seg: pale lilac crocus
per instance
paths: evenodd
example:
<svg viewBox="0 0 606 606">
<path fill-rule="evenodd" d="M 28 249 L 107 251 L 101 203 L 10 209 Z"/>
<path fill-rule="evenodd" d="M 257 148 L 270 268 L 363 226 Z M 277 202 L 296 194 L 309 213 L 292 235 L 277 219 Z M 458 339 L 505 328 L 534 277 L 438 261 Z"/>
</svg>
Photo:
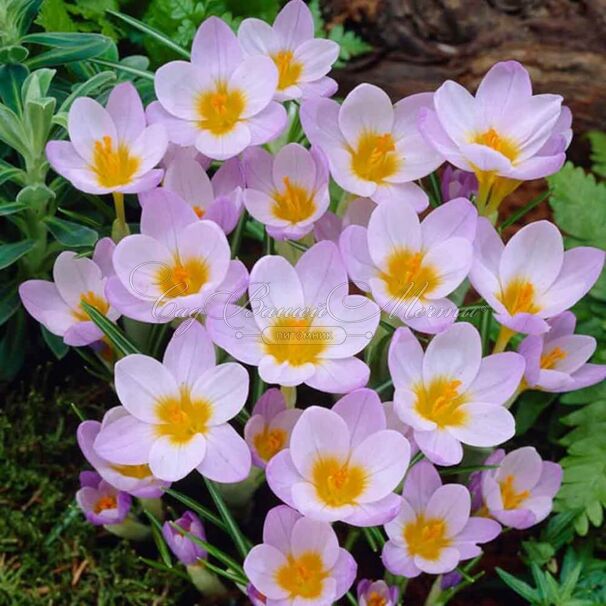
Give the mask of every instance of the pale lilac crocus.
<svg viewBox="0 0 606 606">
<path fill-rule="evenodd" d="M 495 64 L 483 78 L 474 97 L 462 85 L 448 80 L 434 94 L 433 107 L 421 109 L 418 126 L 428 142 L 453 165 L 462 170 L 475 173 L 479 184 L 477 204 L 481 214 L 490 214 L 496 211 L 503 198 L 517 188 L 523 181 L 541 178 L 557 172 L 565 161 L 565 150 L 570 140 L 570 111 L 562 106 L 561 95 L 545 94 L 533 95 L 530 77 L 526 69 L 514 60 Z"/>
<path fill-rule="evenodd" d="M 253 463 L 258 467 L 264 469 L 267 463 L 279 452 L 289 446 L 292 429 L 302 413 L 301 410 L 287 408 L 284 396 L 280 389 L 272 388 L 267 390 L 255 404 L 250 418 L 247 422 L 244 429 L 244 437 L 251 451 Z"/>
<path fill-rule="evenodd" d="M 247 364 L 258 366 L 259 375 L 266 383 L 293 386 L 304 383 L 318 390 L 333 393 L 346 393 L 367 383 L 369 376 L 368 366 L 354 355 L 367 346 L 379 323 L 379 310 L 375 303 L 360 295 L 349 295 L 347 275 L 338 248 L 331 242 L 326 241 L 316 244 L 304 253 L 294 267 L 284 257 L 269 255 L 257 261 L 250 274 L 249 299 L 251 310 L 233 305 L 222 305 L 209 311 L 206 324 L 213 341 L 237 359 Z"/>
<path fill-rule="evenodd" d="M 312 97 L 316 96 L 329 97 L 337 91 L 337 84 L 333 79 L 327 76 L 339 55 L 339 45 L 332 40 L 314 38 L 314 23 L 311 11 L 302 0 L 290 0 L 277 15 L 272 26 L 257 18 L 244 19 L 238 30 L 238 39 L 245 53 L 252 56 L 262 55 L 271 58 L 277 67 L 279 76 L 274 99 L 280 101 Z"/>
<path fill-rule="evenodd" d="M 96 472 L 85 471 L 80 474 L 81 487 L 76 494 L 76 501 L 88 521 L 94 525 L 113 525 L 122 523 L 126 518 L 130 510 L 132 500 L 130 495 L 117 489 L 104 480 Z"/>
<path fill-rule="evenodd" d="M 162 187 L 176 194 L 188 203 L 200 219 L 213 221 L 219 225 L 227 236 L 234 229 L 242 213 L 242 194 L 244 186 L 244 177 L 239 159 L 233 158 L 223 163 L 215 173 L 211 180 L 203 167 L 187 148 L 175 152 L 167 164 Z M 143 206 L 148 198 L 148 194 L 140 194 L 139 199 Z"/>
<path fill-rule="evenodd" d="M 593 385 L 606 379 L 606 365 L 588 363 L 597 346 L 596 340 L 593 336 L 574 334 L 577 319 L 572 312 L 566 311 L 547 321 L 550 328 L 548 332 L 541 335 L 529 335 L 518 345 L 518 352 L 524 356 L 526 363 L 526 368 L 521 388 L 539 390 L 558 393 L 572 391 Z"/>
<path fill-rule="evenodd" d="M 389 586 L 384 580 L 372 581 L 368 579 L 363 579 L 358 584 L 357 588 L 358 606 L 398 606 L 399 589 L 395 586 Z"/>
<path fill-rule="evenodd" d="M 544 520 L 552 510 L 554 497 L 559 490 L 562 480 L 562 469 L 559 464 L 542 460 L 535 448 L 530 446 L 517 449 L 506 454 L 501 448 L 491 456 L 488 464 L 499 466 L 495 469 L 489 469 L 481 472 L 481 490 L 483 505 L 479 511 L 484 515 L 489 515 L 503 525 L 518 529 L 526 529 Z"/>
<path fill-rule="evenodd" d="M 398 415 L 395 409 L 394 403 L 390 401 L 391 402 L 384 402 L 384 408 L 386 419 L 386 429 L 397 431 L 407 439 L 411 448 L 411 457 L 413 457 L 420 451 L 414 439 L 414 429 L 402 421 Z"/>
<path fill-rule="evenodd" d="M 198 322 L 192 322 L 184 329 L 175 332 L 166 349 L 162 363 L 148 356 L 137 354 L 126 356 L 115 365 L 115 384 L 118 397 L 128 413 L 101 430 L 94 443 L 94 448 L 99 455 L 113 463 L 121 465 L 147 465 L 155 476 L 166 481 L 178 481 L 195 469 L 209 479 L 226 483 L 241 481 L 247 477 L 251 466 L 250 452 L 245 442 L 228 423 L 244 406 L 248 393 L 249 377 L 245 369 L 237 363 L 216 364 L 214 348 L 204 328 Z"/>
<path fill-rule="evenodd" d="M 448 163 L 442 174 L 440 184 L 441 193 L 443 201 L 446 201 L 461 197 L 471 199 L 472 195 L 476 195 L 478 190 L 478 183 L 477 179 L 473 173 L 464 171 L 454 167 Z"/>
<path fill-rule="evenodd" d="M 101 430 L 106 428 L 113 423 L 128 415 L 127 411 L 122 407 L 114 407 L 104 415 L 102 423 L 92 420 L 87 420 L 79 424 L 77 431 L 77 442 L 84 456 L 88 462 L 104 480 L 119 490 L 140 498 L 152 499 L 161 497 L 165 490 L 170 484 L 155 477 L 147 464 L 129 465 L 114 464 L 100 456 L 94 449 L 94 443 Z"/>
<path fill-rule="evenodd" d="M 266 475 L 269 486 L 281 500 L 311 519 L 331 522 L 340 520 L 355 526 L 373 526 L 384 523 L 394 517 L 399 507 L 399 498 L 393 491 L 403 478 L 410 460 L 410 445 L 401 433 L 387 429 L 385 411 L 376 392 L 369 389 L 359 389 L 344 396 L 330 410 L 316 406 L 305 409 L 292 431 L 290 446 L 274 457 L 267 466 Z"/>
<path fill-rule="evenodd" d="M 395 389 L 394 404 L 396 412 L 402 421 L 413 427 L 415 441 L 422 452 L 433 462 L 439 465 L 454 465 L 461 462 L 463 454 L 462 444 L 478 447 L 496 446 L 513 437 L 515 430 L 514 418 L 504 405 L 517 388 L 524 372 L 524 358 L 517 353 L 509 352 L 482 357 L 482 347 L 479 332 L 470 324 L 460 322 L 434 337 L 424 353 L 419 342 L 408 328 L 400 328 L 395 332 L 389 349 L 388 364 Z"/>
<path fill-rule="evenodd" d="M 103 333 L 93 322 L 86 311 L 82 308 L 82 303 L 87 303 L 114 321 L 120 317 L 120 312 L 107 299 L 105 293 L 106 282 L 113 274 L 111 259 L 115 246 L 110 238 L 102 238 L 96 245 L 92 258 L 80 257 L 74 252 L 64 251 L 56 259 L 53 268 L 53 281 L 41 280 L 28 280 L 19 286 L 19 295 L 27 311 L 51 333 L 61 337 L 67 345 L 76 346 L 89 345 L 103 338 Z"/>
<path fill-rule="evenodd" d="M 549 325 L 546 320 L 558 315 L 572 306 L 587 293 L 597 280 L 604 264 L 605 251 L 590 247 L 577 247 L 564 251 L 563 239 L 557 227 L 548 221 L 540 221 L 524 226 L 504 245 L 499 235 L 487 219 L 479 219 L 475 243 L 474 260 L 469 277 L 474 288 L 494 310 L 496 320 L 503 326 L 495 349 L 503 350 L 514 333 L 539 334 L 549 331 Z"/>
<path fill-rule="evenodd" d="M 468 489 L 458 484 L 442 484 L 441 478 L 433 465 L 427 461 L 420 461 L 409 472 L 404 483 L 400 510 L 396 518 L 384 526 L 390 540 L 385 544 L 382 555 L 383 564 L 391 573 L 411 578 L 415 577 L 423 572 L 431 574 L 443 574 L 454 570 L 460 561 L 473 558 L 481 554 L 480 544 L 494 540 L 502 528 L 494 520 L 478 517 L 470 517 L 471 498 Z"/>
<path fill-rule="evenodd" d="M 328 208 L 330 200 L 328 189 L 328 167 L 323 153 L 313 147 L 310 151 L 296 143 L 290 143 L 280 149 L 274 157 L 262 148 L 252 148 L 245 151 L 243 157 L 246 185 L 243 195 L 244 204 L 251 215 L 265 225 L 269 235 L 278 240 L 291 239 L 298 240 L 309 233 Z"/>
<path fill-rule="evenodd" d="M 248 275 L 245 266 L 239 261 L 230 261 L 230 248 L 223 230 L 214 221 L 200 220 L 192 207 L 175 194 L 161 187 L 146 194 L 141 217 L 141 233 L 128 236 L 120 241 L 112 257 L 116 275 L 108 281 L 106 292 L 111 303 L 127 317 L 150 323 L 167 323 L 178 317 L 189 317 L 205 312 L 206 307 L 221 293 L 236 300 L 246 288 Z"/>
<path fill-rule="evenodd" d="M 245 56 L 235 35 L 226 23 L 217 17 L 210 17 L 203 22 L 194 38 L 190 61 L 173 61 L 162 66 L 155 74 L 155 90 L 159 103 L 150 110 L 151 115 L 165 125 L 171 141 L 184 146 L 194 145 L 201 153 L 215 160 L 224 160 L 235 156 L 251 145 L 261 145 L 278 136 L 287 122 L 286 112 L 280 104 L 272 100 L 278 84 L 278 71 L 273 61 L 265 56 Z"/>
<path fill-rule="evenodd" d="M 302 104 L 300 116 L 304 130 L 311 143 L 321 148 L 327 156 L 332 177 L 345 191 L 364 197 L 368 197 L 379 203 L 389 200 L 396 200 L 403 204 L 409 204 L 419 213 L 428 206 L 428 196 L 413 182 L 434 171 L 444 160 L 424 139 L 417 128 L 417 116 L 420 110 L 432 106 L 432 93 L 415 94 L 401 100 L 394 105 L 383 90 L 373 85 L 364 83 L 358 86 L 348 94 L 341 106 L 335 101 L 322 98 L 310 99 Z"/>
<path fill-rule="evenodd" d="M 112 90 L 105 108 L 92 98 L 80 97 L 73 102 L 68 115 L 68 132 L 70 141 L 50 141 L 46 147 L 47 158 L 54 170 L 72 183 L 78 189 L 90 194 L 123 193 L 138 193 L 155 187 L 161 180 L 164 171 L 154 168 L 161 160 L 166 150 L 168 141 L 164 127 L 159 124 L 146 125 L 145 113 L 138 92 L 131 83 L 121 83 Z"/>
<path fill-rule="evenodd" d="M 339 239 L 343 230 L 350 225 L 358 225 L 367 227 L 371 216 L 377 205 L 369 198 L 356 198 L 348 203 L 342 217 L 331 211 L 327 211 L 314 225 L 314 236 L 317 241 L 330 240 L 339 245 Z"/>
<path fill-rule="evenodd" d="M 329 606 L 342 597 L 352 585 L 358 569 L 355 560 L 345 549 L 339 547 L 337 535 L 328 523 L 316 521 L 304 517 L 289 507 L 282 505 L 269 511 L 264 522 L 263 533 L 263 543 L 254 547 L 244 560 L 244 570 L 257 592 L 265 597 L 267 606 L 302 606 L 306 604 L 317 606 Z"/>
<path fill-rule="evenodd" d="M 206 537 L 204 527 L 198 516 L 193 511 L 187 511 L 173 523 L 179 527 L 179 529 L 175 528 L 168 520 L 163 525 L 162 530 L 162 534 L 166 543 L 172 552 L 179 561 L 186 566 L 194 565 L 201 559 L 206 559 L 208 554 L 204 548 L 190 538 L 184 535 L 182 531 L 188 532 L 197 538 L 206 541 Z"/>
<path fill-rule="evenodd" d="M 473 205 L 466 199 L 458 198 L 440 206 L 427 215 L 422 223 L 412 208 L 398 201 L 389 201 L 379 205 L 372 213 L 367 228 L 357 225 L 348 226 L 340 237 L 340 247 L 349 275 L 358 288 L 370 293 L 383 310 L 415 329 L 430 334 L 438 333 L 454 323 L 458 312 L 456 305 L 447 298 L 465 279 L 471 267 L 473 258 L 473 241 L 476 229 L 477 213 Z"/>
</svg>

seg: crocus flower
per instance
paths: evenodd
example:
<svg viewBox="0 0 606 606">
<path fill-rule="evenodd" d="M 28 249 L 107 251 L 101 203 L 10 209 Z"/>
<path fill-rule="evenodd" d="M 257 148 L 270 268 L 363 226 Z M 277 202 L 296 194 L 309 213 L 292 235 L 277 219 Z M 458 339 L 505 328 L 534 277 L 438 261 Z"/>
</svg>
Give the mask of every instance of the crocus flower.
<svg viewBox="0 0 606 606">
<path fill-rule="evenodd" d="M 112 274 L 111 259 L 114 248 L 113 242 L 108 237 L 98 241 L 92 259 L 78 256 L 75 252 L 64 251 L 56 259 L 53 268 L 53 281 L 39 280 L 28 280 L 20 285 L 19 292 L 23 304 L 29 313 L 52 333 L 63 338 L 66 345 L 79 346 L 89 345 L 103 338 L 103 333 L 90 319 L 87 312 L 82 308 L 82 303 L 87 303 L 114 321 L 120 316 L 119 311 L 105 297 L 105 286 L 108 279 Z"/>
<path fill-rule="evenodd" d="M 591 336 L 574 334 L 577 319 L 572 312 L 566 311 L 547 321 L 550 328 L 546 334 L 527 336 L 519 345 L 518 352 L 525 357 L 526 367 L 522 388 L 543 390 L 549 392 L 564 392 L 576 390 L 598 383 L 606 378 L 606 365 L 586 363 L 596 350 L 596 339 Z"/>
<path fill-rule="evenodd" d="M 360 225 L 365 227 L 369 224 L 370 217 L 377 205 L 369 198 L 356 198 L 348 203 L 342 218 L 331 211 L 327 211 L 314 225 L 314 236 L 317 241 L 330 240 L 339 245 L 339 239 L 343 230 L 350 225 Z"/>
<path fill-rule="evenodd" d="M 340 107 L 336 101 L 322 98 L 309 99 L 302 104 L 300 116 L 304 130 L 311 143 L 321 148 L 328 158 L 331 175 L 343 189 L 359 196 L 369 197 L 378 203 L 391 199 L 410 204 L 418 213 L 428 206 L 428 196 L 413 182 L 431 173 L 443 162 L 443 158 L 423 138 L 417 128 L 417 116 L 421 108 L 432 106 L 432 93 L 423 93 L 410 96 L 393 105 L 387 94 L 376 86 L 367 83 L 358 85 L 346 98 Z"/>
<path fill-rule="evenodd" d="M 247 422 L 244 429 L 245 439 L 251 450 L 253 463 L 260 468 L 265 468 L 266 464 L 279 452 L 289 446 L 290 436 L 292 429 L 303 411 L 296 409 L 287 409 L 284 396 L 279 389 L 273 388 L 266 391 L 257 402 L 253 409 L 251 418 Z"/>
<path fill-rule="evenodd" d="M 477 194 L 478 188 L 478 184 L 477 179 L 473 173 L 460 170 L 448 164 L 442 174 L 440 183 L 442 199 L 446 201 L 461 197 L 470 199 L 472 195 Z"/>
<path fill-rule="evenodd" d="M 481 489 L 483 500 L 483 511 L 504 525 L 518 529 L 524 529 L 539 523 L 549 515 L 553 505 L 553 499 L 560 487 L 562 479 L 562 469 L 559 464 L 542 460 L 534 447 L 523 447 L 507 453 L 500 448 L 491 459 L 489 464 L 498 465 L 498 469 L 490 469 L 481 472 Z"/>
<path fill-rule="evenodd" d="M 70 141 L 50 141 L 46 147 L 47 158 L 54 170 L 68 180 L 79 190 L 93 194 L 103 194 L 112 192 L 127 193 L 137 193 L 151 189 L 159 183 L 163 174 L 162 170 L 153 168 L 161 161 L 167 146 L 167 137 L 164 127 L 159 124 L 146 126 L 146 117 L 138 92 L 131 83 L 121 83 L 112 90 L 105 108 L 92 98 L 80 97 L 73 102 L 68 115 L 68 130 Z"/>
<path fill-rule="evenodd" d="M 193 41 L 191 62 L 181 61 L 169 62 L 157 70 L 155 77 L 155 91 L 161 107 L 156 106 L 151 110 L 155 118 L 165 124 L 172 142 L 182 145 L 193 145 L 205 155 L 218 161 L 234 157 L 250 145 L 260 145 L 278 136 L 285 126 L 287 118 L 284 108 L 272 99 L 278 84 L 278 71 L 271 58 L 263 56 L 245 57 L 235 35 L 226 23 L 215 17 L 210 17 L 202 23 Z"/>
<path fill-rule="evenodd" d="M 247 270 L 240 261 L 230 261 L 229 245 L 222 229 L 214 221 L 199 220 L 193 208 L 176 195 L 163 188 L 157 188 L 146 195 L 141 217 L 141 233 L 125 237 L 117 246 L 113 258 L 116 275 L 108 281 L 106 292 L 111 303 L 125 315 L 131 318 L 150 323 L 167 323 L 178 317 L 189 317 L 203 312 L 210 301 L 214 301 L 218 292 L 233 293 L 234 300 L 245 290 L 247 283 Z"/>
<path fill-rule="evenodd" d="M 268 464 L 266 473 L 269 486 L 281 500 L 311 519 L 333 522 L 339 520 L 358 526 L 373 526 L 391 520 L 399 509 L 399 498 L 393 492 L 405 474 L 410 458 L 410 444 L 399 432 L 387 429 L 385 412 L 377 394 L 369 389 L 359 389 L 344 396 L 329 410 L 315 406 L 305 409 L 292 431 L 290 447 L 277 454 Z"/>
<path fill-rule="evenodd" d="M 389 586 L 383 580 L 373 581 L 366 579 L 359 581 L 357 588 L 358 606 L 396 606 L 398 602 L 399 591 L 397 587 L 393 586 Z"/>
<path fill-rule="evenodd" d="M 100 476 L 104 480 L 119 490 L 140 498 L 159 498 L 170 484 L 155 478 L 147 464 L 133 465 L 121 465 L 113 464 L 97 454 L 93 446 L 96 439 L 101 430 L 128 414 L 123 407 L 114 407 L 104 415 L 102 423 L 92 420 L 86 420 L 78 425 L 77 436 L 78 444 L 85 458 Z"/>
<path fill-rule="evenodd" d="M 330 606 L 345 594 L 355 579 L 357 568 L 355 560 L 345 549 L 340 548 L 336 534 L 329 524 L 308 519 L 286 506 L 278 506 L 267 513 L 263 530 L 263 543 L 254 547 L 244 560 L 244 571 L 256 589 L 267 598 L 266 606 L 296 606 L 307 604 L 318 606 Z"/>
<path fill-rule="evenodd" d="M 340 240 L 340 248 L 350 277 L 361 290 L 372 293 L 374 299 L 384 310 L 419 331 L 433 334 L 442 331 L 455 321 L 458 311 L 456 305 L 446 297 L 462 283 L 471 268 L 477 216 L 476 210 L 468 200 L 460 198 L 437 207 L 421 222 L 412 208 L 398 201 L 389 201 L 379 205 L 372 213 L 367 229 L 355 224 L 343 230 Z"/>
<path fill-rule="evenodd" d="M 314 38 L 314 23 L 310 8 L 301 0 L 290 0 L 278 14 L 272 26 L 257 18 L 244 19 L 238 30 L 238 39 L 245 53 L 254 56 L 263 55 L 271 58 L 277 67 L 279 76 L 275 96 L 278 101 L 319 96 L 331 96 L 337 89 L 336 81 L 326 76 L 339 55 L 339 45 L 334 41 Z"/>
<path fill-rule="evenodd" d="M 386 427 L 387 429 L 396 431 L 402 434 L 409 442 L 411 449 L 411 457 L 417 454 L 419 449 L 414 439 L 414 429 L 402 421 L 396 411 L 393 402 L 385 402 L 383 403 L 386 419 Z"/>
<path fill-rule="evenodd" d="M 257 589 L 250 583 L 247 587 L 247 596 L 250 600 L 253 606 L 267 606 L 267 598 Z"/>
<path fill-rule="evenodd" d="M 242 193 L 244 186 L 244 176 L 238 159 L 234 158 L 224 162 L 210 180 L 201 164 L 191 153 L 187 147 L 174 153 L 167 165 L 163 184 L 164 188 L 176 194 L 190 205 L 199 218 L 213 221 L 219 225 L 227 235 L 235 228 L 242 211 Z M 148 194 L 142 194 L 138 198 L 143 206 L 148 198 Z"/>
<path fill-rule="evenodd" d="M 206 559 L 208 554 L 198 543 L 196 543 L 186 536 L 167 521 L 162 528 L 162 534 L 168 546 L 178 560 L 186 566 L 195 564 L 201 559 Z M 206 542 L 206 537 L 204 527 L 201 521 L 195 513 L 191 511 L 186 511 L 181 517 L 174 522 L 179 528 Z"/>
<path fill-rule="evenodd" d="M 95 472 L 85 471 L 80 474 L 80 481 L 81 487 L 76 494 L 76 501 L 88 521 L 94 525 L 110 525 L 119 524 L 124 521 L 130 510 L 132 500 L 130 495 L 117 489 L 104 480 Z"/>
<path fill-rule="evenodd" d="M 409 329 L 401 328 L 396 331 L 389 349 L 389 369 L 395 388 L 394 401 L 395 409 L 401 420 L 414 428 L 414 438 L 421 451 L 433 462 L 439 465 L 455 465 L 461 461 L 463 454 L 462 444 L 480 447 L 496 446 L 513 437 L 515 430 L 514 418 L 504 405 L 517 388 L 524 372 L 524 358 L 518 354 L 509 352 L 482 357 L 481 336 L 470 323 L 457 323 L 432 339 L 425 352 Z"/>
<path fill-rule="evenodd" d="M 496 319 L 507 331 L 502 332 L 505 336 L 498 348 L 504 347 L 508 338 L 515 333 L 540 334 L 550 330 L 546 320 L 568 309 L 589 291 L 600 275 L 604 262 L 605 252 L 591 247 L 577 247 L 564 252 L 562 236 L 556 226 L 547 221 L 540 221 L 524 226 L 504 246 L 499 235 L 487 219 L 479 219 L 478 224 L 474 260 L 469 278 L 474 288 L 494 310 Z"/>
<path fill-rule="evenodd" d="M 366 346 L 377 328 L 379 317 L 378 307 L 364 296 L 348 294 L 348 282 L 346 272 L 337 247 L 331 242 L 326 241 L 316 244 L 304 253 L 293 268 L 284 257 L 268 255 L 259 260 L 250 273 L 249 299 L 252 311 L 233 305 L 227 305 L 209 312 L 206 325 L 214 342 L 240 361 L 259 367 L 259 375 L 266 383 L 292 386 L 304 383 L 316 389 L 332 393 L 344 393 L 366 384 L 369 377 L 369 367 L 354 355 Z"/>
<path fill-rule="evenodd" d="M 484 77 L 474 98 L 463 86 L 448 80 L 434 94 L 432 108 L 423 108 L 419 115 L 419 128 L 429 143 L 452 164 L 462 170 L 475 173 L 479 183 L 478 204 L 481 214 L 489 214 L 496 210 L 503 198 L 514 190 L 522 181 L 540 178 L 558 172 L 565 160 L 565 150 L 569 136 L 570 124 L 566 122 L 570 112 L 562 107 L 562 96 L 549 94 L 533 95 L 530 77 L 526 69 L 514 60 L 495 64 Z"/>
<path fill-rule="evenodd" d="M 244 204 L 251 215 L 266 226 L 269 234 L 276 239 L 300 239 L 312 230 L 315 222 L 326 212 L 330 202 L 328 188 L 328 169 L 324 155 L 318 150 L 313 148 L 309 151 L 299 144 L 290 143 L 279 150 L 275 157 L 261 148 L 252 148 L 245 151 L 243 159 L 247 187 L 243 195 Z"/>
<path fill-rule="evenodd" d="M 382 555 L 383 564 L 391 573 L 411 578 L 418 576 L 422 571 L 431 574 L 443 574 L 454 570 L 460 561 L 474 558 L 482 552 L 478 545 L 493 540 L 501 530 L 500 525 L 493 520 L 477 517 L 470 517 L 470 493 L 464 486 L 457 484 L 443 484 L 437 471 L 428 461 L 419 461 L 408 473 L 404 484 L 400 511 L 396 518 L 384 526 L 390 540 L 385 544 Z"/>
<path fill-rule="evenodd" d="M 178 481 L 194 469 L 212 480 L 225 483 L 241 481 L 247 477 L 251 463 L 250 452 L 244 441 L 227 422 L 243 408 L 247 397 L 249 380 L 247 372 L 238 363 L 215 364 L 214 348 L 204 328 L 198 322 L 192 322 L 184 329 L 175 332 L 165 352 L 162 363 L 148 356 L 137 354 L 126 356 L 115 365 L 115 384 L 118 397 L 128 414 L 103 428 L 94 442 L 94 449 L 102 457 L 118 465 L 148 465 L 155 476 L 166 481 Z"/>
</svg>

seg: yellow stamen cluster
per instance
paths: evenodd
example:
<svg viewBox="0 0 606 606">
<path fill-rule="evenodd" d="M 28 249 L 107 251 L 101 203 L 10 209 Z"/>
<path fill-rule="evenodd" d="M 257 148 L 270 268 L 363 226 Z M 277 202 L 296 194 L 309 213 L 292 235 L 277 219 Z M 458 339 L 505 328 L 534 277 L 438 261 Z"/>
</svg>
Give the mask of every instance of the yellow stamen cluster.
<svg viewBox="0 0 606 606">
<path fill-rule="evenodd" d="M 91 170 L 95 173 L 99 185 L 106 188 L 116 187 L 129 184 L 141 163 L 141 159 L 136 156 L 132 155 L 128 147 L 124 144 L 115 145 L 111 136 L 105 136 L 94 142 Z"/>
</svg>

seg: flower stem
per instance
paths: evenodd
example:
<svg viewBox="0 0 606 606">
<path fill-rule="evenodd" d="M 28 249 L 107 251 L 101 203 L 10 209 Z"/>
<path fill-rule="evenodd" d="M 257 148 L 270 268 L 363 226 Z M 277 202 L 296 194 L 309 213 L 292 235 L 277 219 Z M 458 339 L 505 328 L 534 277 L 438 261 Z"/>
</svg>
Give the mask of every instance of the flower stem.
<svg viewBox="0 0 606 606">
<path fill-rule="evenodd" d="M 124 194 L 120 192 L 113 192 L 112 195 L 113 196 L 116 218 L 112 227 L 112 238 L 116 243 L 126 236 L 130 233 L 128 226 L 126 222 L 124 200 Z"/>
<path fill-rule="evenodd" d="M 493 349 L 493 353 L 500 353 L 504 351 L 512 337 L 516 334 L 516 332 L 503 325 L 501 325 L 500 331 Z"/>
</svg>

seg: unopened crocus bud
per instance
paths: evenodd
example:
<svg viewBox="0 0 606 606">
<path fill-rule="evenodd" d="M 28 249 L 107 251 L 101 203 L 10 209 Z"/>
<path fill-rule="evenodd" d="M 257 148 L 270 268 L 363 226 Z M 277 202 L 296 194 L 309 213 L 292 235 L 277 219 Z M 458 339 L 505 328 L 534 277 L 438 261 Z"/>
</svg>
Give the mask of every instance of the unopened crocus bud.
<svg viewBox="0 0 606 606">
<path fill-rule="evenodd" d="M 166 542 L 175 556 L 186 566 L 194 564 L 200 559 L 206 559 L 207 553 L 202 547 L 183 534 L 169 522 L 165 522 L 163 526 L 163 535 Z M 186 511 L 183 516 L 174 522 L 179 528 L 190 533 L 200 539 L 206 540 L 206 537 L 203 525 L 197 515 L 190 511 Z"/>
<path fill-rule="evenodd" d="M 441 577 L 440 583 L 440 587 L 443 591 L 457 586 L 463 578 L 459 572 L 455 570 L 446 574 Z"/>
<path fill-rule="evenodd" d="M 447 165 L 442 175 L 440 184 L 443 201 L 448 201 L 452 199 L 461 197 L 470 199 L 472 194 L 477 194 L 478 186 L 478 182 L 476 176 L 471 172 L 467 172 L 454 167 L 451 165 Z"/>
<path fill-rule="evenodd" d="M 113 525 L 122 523 L 128 515 L 132 500 L 130 495 L 118 490 L 101 478 L 97 472 L 85 471 L 80 474 L 81 489 L 76 493 L 76 501 L 90 523 L 97 525 Z"/>
<path fill-rule="evenodd" d="M 390 587 L 383 580 L 373 581 L 366 579 L 360 581 L 357 587 L 358 602 L 359 606 L 395 606 L 397 602 L 399 593 L 398 588 L 394 586 Z"/>
</svg>

